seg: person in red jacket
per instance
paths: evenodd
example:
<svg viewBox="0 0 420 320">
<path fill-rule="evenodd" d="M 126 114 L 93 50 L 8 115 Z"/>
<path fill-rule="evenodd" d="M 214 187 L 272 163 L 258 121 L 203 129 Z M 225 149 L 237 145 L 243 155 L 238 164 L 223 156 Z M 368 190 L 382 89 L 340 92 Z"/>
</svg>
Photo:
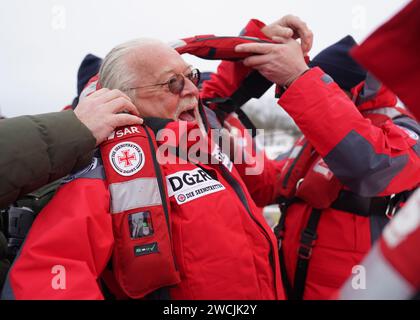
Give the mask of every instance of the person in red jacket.
<svg viewBox="0 0 420 320">
<path fill-rule="evenodd" d="M 91 166 L 69 178 L 37 218 L 9 274 L 2 297 L 8 299 L 103 299 L 105 288 L 118 298 L 228 299 L 285 299 L 279 270 L 276 238 L 257 208 L 235 167 L 210 138 L 204 139 L 210 150 L 204 157 L 194 159 L 186 158 L 192 146 L 181 144 L 182 137 L 194 131 L 206 135 L 205 130 L 209 130 L 208 117 L 198 103 L 198 89 L 199 71 L 188 66 L 175 50 L 158 41 L 145 39 L 124 44 L 113 49 L 102 63 L 99 79 L 103 87 L 122 90 L 129 95 L 145 120 L 146 126 L 128 126 L 115 131 L 101 147 Z M 169 142 L 158 138 L 162 132 L 176 137 Z M 163 162 L 158 159 L 172 154 L 172 162 Z"/>
<path fill-rule="evenodd" d="M 369 254 L 360 265 L 359 269 L 364 270 L 363 287 L 360 287 L 360 275 L 356 275 L 348 280 L 338 294 L 338 298 L 345 299 L 406 299 L 419 298 L 420 288 L 420 256 L 418 252 L 420 241 L 420 189 L 408 200 L 406 205 L 392 222 L 385 229 L 381 238 L 375 245 Z M 417 61 L 418 49 L 418 22 L 420 18 L 420 2 L 412 1 L 400 12 L 377 30 L 364 42 L 352 51 L 353 57 L 372 72 L 398 94 L 400 98 L 418 119 L 420 119 L 420 97 L 417 89 L 420 77 L 420 69 Z"/>
<path fill-rule="evenodd" d="M 238 45 L 236 51 L 256 54 L 239 62 L 222 62 L 218 69 L 218 74 L 204 84 L 203 96 L 208 99 L 234 96 L 246 76 L 254 69 L 282 88 L 283 93 L 277 103 L 289 113 L 304 135 L 286 157 L 278 161 L 265 160 L 263 173 L 259 176 L 247 176 L 245 170 L 248 165 L 236 166 L 257 205 L 262 206 L 277 202 L 281 203 L 283 214 L 276 232 L 281 243 L 282 276 L 288 297 L 292 299 L 328 299 L 345 282 L 352 270 L 369 250 L 373 241 L 377 239 L 384 225 L 420 182 L 419 125 L 406 110 L 397 107 L 397 97 L 368 74 L 366 81 L 357 84 L 365 78 L 359 74 L 360 67 L 349 57 L 348 52 L 354 43 L 348 36 L 332 46 L 315 58 L 310 69 L 306 64 L 299 44 L 294 40 L 273 37 L 279 44 L 258 43 Z M 254 20 L 254 24 L 263 30 L 264 24 Z"/>
</svg>

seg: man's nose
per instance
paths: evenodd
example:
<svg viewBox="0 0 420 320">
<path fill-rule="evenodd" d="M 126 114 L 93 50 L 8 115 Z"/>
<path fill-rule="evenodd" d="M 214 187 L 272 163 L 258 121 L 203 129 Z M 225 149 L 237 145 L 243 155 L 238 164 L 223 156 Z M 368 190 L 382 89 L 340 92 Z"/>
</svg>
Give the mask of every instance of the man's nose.
<svg viewBox="0 0 420 320">
<path fill-rule="evenodd" d="M 184 79 L 185 81 L 183 91 L 182 89 L 181 95 L 182 97 L 185 96 L 191 95 L 198 96 L 198 89 L 191 80 L 185 77 Z"/>
</svg>

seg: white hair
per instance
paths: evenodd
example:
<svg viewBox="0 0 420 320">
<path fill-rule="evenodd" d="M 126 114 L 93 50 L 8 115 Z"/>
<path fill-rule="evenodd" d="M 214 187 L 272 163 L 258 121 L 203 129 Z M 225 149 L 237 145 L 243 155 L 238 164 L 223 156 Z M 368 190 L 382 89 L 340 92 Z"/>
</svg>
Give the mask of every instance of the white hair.
<svg viewBox="0 0 420 320">
<path fill-rule="evenodd" d="M 102 87 L 110 89 L 118 89 L 122 91 L 125 91 L 131 87 L 136 79 L 136 74 L 130 66 L 128 59 L 129 54 L 135 49 L 143 46 L 160 43 L 158 40 L 147 38 L 140 38 L 123 43 L 113 48 L 106 56 L 101 66 L 99 73 L 99 79 Z M 126 93 L 130 96 L 130 92 Z"/>
</svg>

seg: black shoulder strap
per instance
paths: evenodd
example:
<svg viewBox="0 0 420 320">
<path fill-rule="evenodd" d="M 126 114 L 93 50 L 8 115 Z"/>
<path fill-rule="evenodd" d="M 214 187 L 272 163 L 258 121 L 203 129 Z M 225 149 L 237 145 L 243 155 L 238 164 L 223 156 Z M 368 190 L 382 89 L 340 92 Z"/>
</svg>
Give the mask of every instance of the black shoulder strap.
<svg viewBox="0 0 420 320">
<path fill-rule="evenodd" d="M 255 125 L 254 125 L 252 121 L 243 110 L 243 109 L 240 108 L 236 110 L 238 117 L 241 122 L 247 129 L 251 130 L 251 135 L 254 139 L 257 133 L 256 131 L 257 129 Z"/>
<path fill-rule="evenodd" d="M 313 209 L 311 213 L 306 227 L 301 234 L 300 245 L 298 252 L 298 257 L 293 285 L 288 277 L 282 245 L 282 241 L 284 237 L 286 216 L 288 207 L 292 204 L 300 200 L 297 198 L 288 199 L 280 198 L 278 201 L 280 207 L 281 215 L 279 222 L 274 229 L 274 232 L 278 240 L 280 267 L 283 285 L 288 300 L 302 300 L 305 286 L 310 257 L 317 238 L 317 229 L 321 214 L 321 210 L 317 209 Z"/>
<path fill-rule="evenodd" d="M 282 246 L 282 242 L 284 238 L 285 220 L 286 210 L 281 210 L 281 215 L 278 223 L 273 230 L 276 237 L 278 241 L 279 259 L 280 270 L 282 281 L 286 296 L 288 300 L 293 300 L 293 293 L 292 286 L 288 277 L 287 270 L 285 263 L 284 252 Z"/>
<path fill-rule="evenodd" d="M 239 88 L 233 93 L 231 97 L 233 104 L 235 108 L 240 108 L 242 106 L 252 98 L 259 98 L 274 84 L 259 73 L 259 72 L 255 70 L 250 73 L 244 80 Z"/>
<path fill-rule="evenodd" d="M 307 275 L 309 264 L 310 259 L 312 254 L 312 250 L 315 244 L 317 237 L 317 229 L 318 225 L 321 215 L 321 210 L 317 209 L 313 209 L 311 213 L 306 227 L 301 234 L 300 242 L 300 246 L 298 252 L 298 258 L 295 272 L 294 285 L 294 298 L 297 300 L 302 300 L 303 298 Z"/>
<path fill-rule="evenodd" d="M 233 94 L 229 97 L 222 98 L 218 97 L 217 98 L 205 99 L 203 102 L 207 105 L 210 103 L 214 103 L 219 105 L 222 110 L 227 113 L 235 112 L 247 102 L 252 98 L 259 98 L 274 84 L 268 80 L 257 71 L 253 71 L 244 79 L 242 83 Z"/>
</svg>

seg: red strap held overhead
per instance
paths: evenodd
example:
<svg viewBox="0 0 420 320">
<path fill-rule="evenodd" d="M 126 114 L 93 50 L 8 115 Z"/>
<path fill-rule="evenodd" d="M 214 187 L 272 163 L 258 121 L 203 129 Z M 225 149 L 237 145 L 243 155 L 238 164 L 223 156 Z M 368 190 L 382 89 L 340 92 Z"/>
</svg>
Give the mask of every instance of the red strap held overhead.
<svg viewBox="0 0 420 320">
<path fill-rule="evenodd" d="M 188 53 L 204 59 L 213 60 L 225 60 L 234 61 L 242 59 L 252 55 L 252 53 L 238 52 L 234 50 L 237 45 L 247 43 L 274 43 L 270 40 L 244 36 L 226 36 L 204 35 L 199 35 L 197 36 L 181 39 L 171 45 L 181 54 Z"/>
</svg>

